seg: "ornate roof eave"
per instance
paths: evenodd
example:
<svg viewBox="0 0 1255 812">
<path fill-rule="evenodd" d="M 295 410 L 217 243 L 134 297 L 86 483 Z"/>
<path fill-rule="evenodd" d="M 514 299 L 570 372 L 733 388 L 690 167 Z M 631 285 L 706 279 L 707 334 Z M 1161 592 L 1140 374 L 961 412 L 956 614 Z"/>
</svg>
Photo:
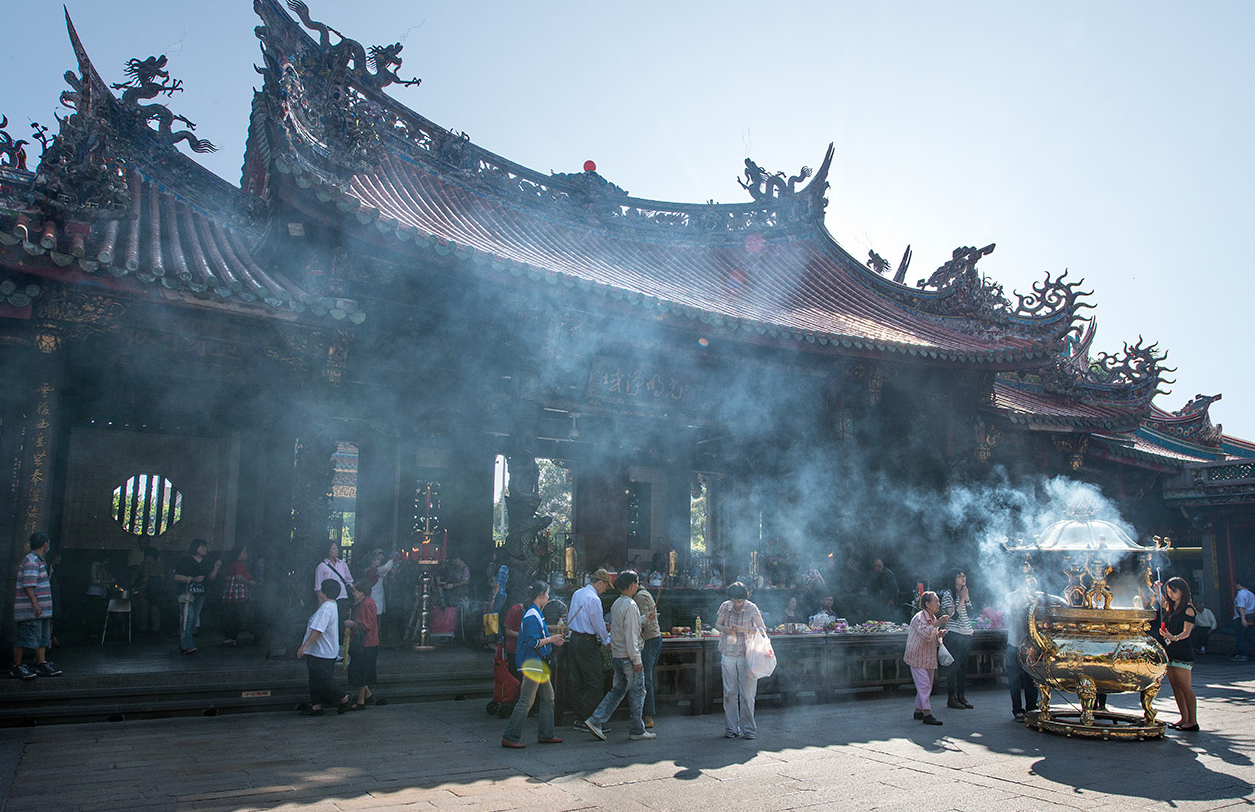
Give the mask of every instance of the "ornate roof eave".
<svg viewBox="0 0 1255 812">
<path fill-rule="evenodd" d="M 1146 428 L 1175 439 L 1213 449 L 1221 449 L 1225 439 L 1222 425 L 1212 423 L 1209 412 L 1211 404 L 1221 399 L 1221 394 L 1210 396 L 1198 394 L 1177 412 L 1167 412 L 1154 406 L 1145 421 Z"/>
<path fill-rule="evenodd" d="M 480 275 L 513 286 L 535 291 L 537 282 L 553 289 L 562 288 L 608 303 L 621 312 L 650 318 L 675 317 L 678 327 L 706 333 L 717 331 L 731 339 L 781 346 L 795 346 L 820 354 L 976 366 L 992 372 L 1022 370 L 1025 366 L 1047 362 L 1051 354 L 1029 341 L 1014 349 L 1003 347 L 983 353 L 924 348 L 904 343 L 812 330 L 801 330 L 766 321 L 731 316 L 594 281 L 503 257 L 416 230 L 364 205 L 360 199 L 327 182 L 324 176 L 306 173 L 301 167 L 279 162 L 280 175 L 290 175 L 294 182 L 288 186 L 275 179 L 281 199 L 325 226 L 338 228 L 348 237 L 396 255 L 398 259 L 413 261 L 415 251 L 438 261 L 450 259 L 460 261 Z"/>
<path fill-rule="evenodd" d="M 143 123 L 137 127 L 133 121 L 135 115 L 129 112 L 95 68 L 66 9 L 65 14 L 67 30 L 79 67 L 80 93 L 95 101 L 107 112 L 108 125 L 124 137 L 110 139 L 110 146 L 122 162 L 208 210 L 242 228 L 256 227 L 252 212 L 252 198 L 178 150 L 175 144 L 185 140 L 196 151 L 216 151 L 213 145 L 192 135 L 189 129 L 163 135 Z M 75 94 L 68 91 L 62 94 L 62 100 L 73 99 Z"/>
<path fill-rule="evenodd" d="M 953 250 L 951 259 L 938 268 L 928 279 L 922 280 L 913 288 L 902 282 L 911 257 L 909 247 L 897 274 L 892 278 L 856 262 L 851 264 L 866 285 L 919 315 L 942 320 L 972 334 L 1017 334 L 1043 341 L 1063 341 L 1083 317 L 1080 310 L 1095 307 L 1082 299 L 1093 294 L 1080 289 L 1085 280 L 1067 281 L 1067 269 L 1056 278 L 1047 272 L 1041 282 L 1034 283 L 1029 294 L 1013 292 L 1014 304 L 1005 296 L 1003 287 L 978 272 L 975 265 L 981 257 L 993 252 L 995 244 L 980 248 L 962 247 Z"/>
<path fill-rule="evenodd" d="M 1087 401 L 1067 397 L 1048 391 L 1040 383 L 1029 380 L 1022 380 L 1015 375 L 1002 374 L 994 380 L 993 403 L 984 408 L 1018 427 L 1033 430 L 1053 432 L 1096 432 L 1121 433 L 1135 431 L 1140 425 L 1146 411 L 1135 404 L 1117 404 Z"/>
<path fill-rule="evenodd" d="M 274 314 L 280 310 L 361 322 L 365 316 L 353 301 L 315 294 L 292 282 L 282 270 L 265 264 L 253 254 L 266 226 L 249 212 L 247 203 L 255 201 L 180 153 L 173 144 L 191 137 L 186 131 L 169 133 L 171 113 L 159 104 L 127 110 L 105 84 L 88 57 L 67 12 L 67 27 L 81 74 L 66 73 L 72 90 L 62 94 L 62 103 L 74 112 L 60 121 L 61 131 L 45 143 L 44 155 L 34 173 L 6 168 L 0 181 L 0 264 L 31 275 L 73 283 L 77 272 L 131 279 L 139 288 L 205 306 L 230 302 L 226 309 Z M 153 131 L 146 123 L 153 116 L 161 122 L 161 131 Z M 151 57 L 143 71 L 165 64 Z M 161 114 L 147 110 L 161 106 Z"/>
<path fill-rule="evenodd" d="M 264 56 L 265 91 L 271 98 L 271 119 L 283 129 L 275 157 L 279 161 L 301 164 L 302 171 L 347 194 L 352 175 L 369 172 L 383 151 L 413 162 L 433 164 L 466 185 L 512 198 L 516 204 L 547 207 L 553 216 L 627 229 L 640 238 L 693 239 L 707 243 L 715 239 L 741 239 L 753 232 L 794 233 L 809 232 L 822 222 L 834 146 L 830 143 L 820 168 L 812 174 L 808 167 L 787 181 L 781 173 L 767 174 L 747 159 L 745 188 L 757 199 L 746 203 L 676 203 L 633 197 L 593 171 L 545 175 L 475 145 L 466 134 L 446 130 L 388 96 L 380 88 L 395 81 L 395 74 L 376 80 L 353 61 L 350 52 L 365 53 L 359 44 L 344 38 L 334 45 L 318 42 L 273 0 L 255 0 L 254 7 L 264 24 L 257 29 Z M 328 26 L 305 19 L 306 25 L 331 31 Z"/>
</svg>

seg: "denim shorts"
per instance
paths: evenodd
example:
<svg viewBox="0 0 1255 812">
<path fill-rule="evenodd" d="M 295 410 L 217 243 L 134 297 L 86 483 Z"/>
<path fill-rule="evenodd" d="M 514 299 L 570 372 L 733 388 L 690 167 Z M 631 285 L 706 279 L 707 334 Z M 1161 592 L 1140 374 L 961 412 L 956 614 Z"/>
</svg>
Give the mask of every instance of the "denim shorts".
<svg viewBox="0 0 1255 812">
<path fill-rule="evenodd" d="M 27 648 L 29 649 L 46 648 L 51 645 L 51 618 L 38 618 L 19 621 L 16 624 L 15 647 Z"/>
</svg>

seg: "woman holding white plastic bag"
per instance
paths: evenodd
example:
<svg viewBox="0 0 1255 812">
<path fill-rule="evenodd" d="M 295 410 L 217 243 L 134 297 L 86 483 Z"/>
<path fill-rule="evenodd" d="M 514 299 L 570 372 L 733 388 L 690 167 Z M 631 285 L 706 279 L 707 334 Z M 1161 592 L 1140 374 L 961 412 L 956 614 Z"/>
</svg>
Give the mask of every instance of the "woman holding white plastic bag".
<svg viewBox="0 0 1255 812">
<path fill-rule="evenodd" d="M 921 610 L 911 619 L 903 660 L 910 667 L 917 694 L 915 702 L 914 719 L 922 721 L 925 725 L 943 725 L 931 714 L 930 698 L 938 665 L 938 651 L 946 633 L 945 627 L 950 615 L 938 615 L 940 600 L 934 591 L 924 591 L 920 598 Z"/>
<path fill-rule="evenodd" d="M 715 627 L 721 636 L 719 644 L 724 694 L 723 701 L 726 721 L 725 738 L 755 739 L 757 734 L 754 711 L 758 679 L 750 674 L 746 660 L 746 641 L 759 630 L 766 630 L 760 609 L 748 599 L 748 591 L 744 584 L 735 581 L 727 590 L 728 599 L 719 607 Z"/>
</svg>

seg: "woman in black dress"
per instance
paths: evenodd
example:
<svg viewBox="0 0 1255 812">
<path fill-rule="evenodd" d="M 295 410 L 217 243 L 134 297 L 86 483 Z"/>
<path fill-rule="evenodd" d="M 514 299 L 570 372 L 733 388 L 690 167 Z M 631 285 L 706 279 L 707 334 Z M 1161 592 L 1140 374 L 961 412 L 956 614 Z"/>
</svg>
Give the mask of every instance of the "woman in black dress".
<svg viewBox="0 0 1255 812">
<path fill-rule="evenodd" d="M 1196 712 L 1196 696 L 1191 685 L 1191 672 L 1194 662 L 1193 648 L 1190 638 L 1193 628 L 1195 617 L 1190 587 L 1186 581 L 1179 577 L 1172 577 L 1162 588 L 1161 631 L 1168 656 L 1167 674 L 1180 714 L 1180 721 L 1168 725 L 1174 729 L 1184 731 L 1199 731 Z"/>
</svg>

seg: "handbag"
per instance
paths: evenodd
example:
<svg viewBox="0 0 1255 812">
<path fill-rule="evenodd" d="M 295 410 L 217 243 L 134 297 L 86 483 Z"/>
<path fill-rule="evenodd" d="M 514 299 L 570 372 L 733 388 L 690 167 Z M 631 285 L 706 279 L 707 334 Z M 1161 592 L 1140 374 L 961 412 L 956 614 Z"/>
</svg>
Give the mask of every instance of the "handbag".
<svg viewBox="0 0 1255 812">
<path fill-rule="evenodd" d="M 760 629 L 746 641 L 746 665 L 749 675 L 757 679 L 762 679 L 768 677 L 774 672 L 776 661 L 770 640 L 764 630 Z"/>
<path fill-rule="evenodd" d="M 952 665 L 955 661 L 953 656 L 947 649 L 944 644 L 940 644 L 937 651 L 937 660 L 939 667 L 946 667 Z"/>
</svg>

